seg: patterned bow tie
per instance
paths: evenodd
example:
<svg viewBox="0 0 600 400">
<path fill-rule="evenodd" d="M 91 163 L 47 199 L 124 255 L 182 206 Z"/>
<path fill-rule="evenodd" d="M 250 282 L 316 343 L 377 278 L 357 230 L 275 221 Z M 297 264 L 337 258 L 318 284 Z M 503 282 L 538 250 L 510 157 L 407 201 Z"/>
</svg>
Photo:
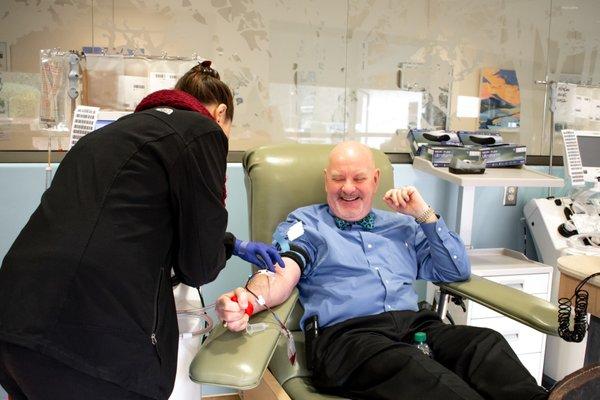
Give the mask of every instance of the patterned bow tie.
<svg viewBox="0 0 600 400">
<path fill-rule="evenodd" d="M 354 222 L 344 220 L 334 216 L 334 220 L 337 227 L 341 230 L 346 230 L 350 229 L 353 224 L 357 224 L 361 226 L 365 231 L 370 231 L 374 228 L 375 216 L 373 212 L 371 212 L 362 219 L 358 221 L 352 221 Z"/>
</svg>

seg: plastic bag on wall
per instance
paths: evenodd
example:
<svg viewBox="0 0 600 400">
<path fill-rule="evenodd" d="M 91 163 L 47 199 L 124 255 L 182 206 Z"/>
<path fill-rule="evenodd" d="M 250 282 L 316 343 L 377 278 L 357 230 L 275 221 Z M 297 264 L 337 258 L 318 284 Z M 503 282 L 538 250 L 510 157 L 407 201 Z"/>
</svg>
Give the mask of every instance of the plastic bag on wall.
<svg viewBox="0 0 600 400">
<path fill-rule="evenodd" d="M 119 101 L 119 89 L 120 77 L 125 75 L 125 62 L 123 56 L 102 55 L 88 54 L 86 57 L 86 68 L 84 73 L 86 84 L 86 105 L 99 107 L 104 109 L 117 110 L 123 110 L 123 106 Z"/>
<path fill-rule="evenodd" d="M 148 72 L 148 85 L 149 93 L 159 90 L 166 89 L 173 89 L 179 77 L 179 71 L 178 66 L 174 62 L 167 60 L 153 60 L 150 64 Z"/>
<path fill-rule="evenodd" d="M 159 90 L 166 89 L 173 89 L 179 78 L 198 63 L 194 60 L 181 60 L 165 59 L 163 60 L 152 60 L 149 67 L 148 74 L 148 85 L 149 93 Z"/>
<path fill-rule="evenodd" d="M 118 110 L 122 110 L 133 111 L 137 105 L 148 93 L 148 72 L 149 60 L 141 58 L 124 58 L 124 75 L 118 76 Z"/>
<path fill-rule="evenodd" d="M 119 55 L 103 55 L 87 54 L 85 78 L 86 82 L 86 105 L 99 107 L 104 109 L 132 111 L 147 94 L 162 89 L 172 89 L 180 77 L 192 67 L 197 64 L 197 60 L 159 59 L 136 57 L 130 57 Z"/>
<path fill-rule="evenodd" d="M 40 127 L 43 129 L 49 129 L 57 131 L 69 131 L 68 123 L 70 111 L 70 99 L 67 94 L 68 70 L 69 72 L 67 56 L 55 49 L 40 50 L 41 91 L 40 102 Z"/>
</svg>

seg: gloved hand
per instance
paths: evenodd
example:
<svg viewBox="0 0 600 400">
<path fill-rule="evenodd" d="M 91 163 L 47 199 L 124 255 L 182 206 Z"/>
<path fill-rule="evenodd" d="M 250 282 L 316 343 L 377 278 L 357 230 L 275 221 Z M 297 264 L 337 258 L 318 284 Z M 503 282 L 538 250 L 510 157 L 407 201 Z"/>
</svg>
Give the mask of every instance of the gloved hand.
<svg viewBox="0 0 600 400">
<path fill-rule="evenodd" d="M 243 241 L 236 239 L 234 246 L 233 254 L 255 265 L 261 269 L 267 268 L 270 271 L 274 272 L 275 268 L 274 264 L 278 264 L 281 268 L 285 268 L 285 265 L 276 248 L 270 245 L 261 242 Z"/>
</svg>

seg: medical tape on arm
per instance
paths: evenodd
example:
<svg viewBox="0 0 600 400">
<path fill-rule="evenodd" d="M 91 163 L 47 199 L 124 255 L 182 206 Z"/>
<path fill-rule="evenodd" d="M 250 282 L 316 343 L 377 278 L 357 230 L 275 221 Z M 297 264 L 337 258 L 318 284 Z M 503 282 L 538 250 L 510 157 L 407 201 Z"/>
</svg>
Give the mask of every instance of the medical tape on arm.
<svg viewBox="0 0 600 400">
<path fill-rule="evenodd" d="M 278 231 L 273 234 L 276 248 L 278 249 L 280 253 L 282 253 L 290 250 L 289 242 L 286 236 L 283 235 Z"/>
</svg>

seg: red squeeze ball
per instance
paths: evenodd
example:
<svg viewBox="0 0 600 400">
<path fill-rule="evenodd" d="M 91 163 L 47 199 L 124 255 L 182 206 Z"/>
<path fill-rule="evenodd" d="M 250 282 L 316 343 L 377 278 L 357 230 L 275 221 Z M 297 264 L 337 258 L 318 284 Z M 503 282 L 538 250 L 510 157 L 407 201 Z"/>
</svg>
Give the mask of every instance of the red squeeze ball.
<svg viewBox="0 0 600 400">
<path fill-rule="evenodd" d="M 248 305 L 246 309 L 245 308 L 245 312 L 249 317 L 252 316 L 254 309 L 253 304 L 250 302 L 248 302 Z M 237 302 L 237 296 L 235 295 L 231 297 L 231 301 L 236 302 Z"/>
</svg>

